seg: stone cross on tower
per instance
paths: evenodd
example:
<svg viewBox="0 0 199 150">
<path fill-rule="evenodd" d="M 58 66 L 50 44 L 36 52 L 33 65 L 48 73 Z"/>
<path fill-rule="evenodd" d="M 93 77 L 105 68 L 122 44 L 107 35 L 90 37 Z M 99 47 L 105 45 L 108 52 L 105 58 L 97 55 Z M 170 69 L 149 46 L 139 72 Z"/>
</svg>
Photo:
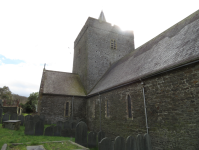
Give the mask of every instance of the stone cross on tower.
<svg viewBox="0 0 199 150">
<path fill-rule="evenodd" d="M 99 18 L 98 18 L 101 23 L 102 21 L 105 22 L 106 22 L 106 21 L 103 11 L 101 11 Z"/>
</svg>

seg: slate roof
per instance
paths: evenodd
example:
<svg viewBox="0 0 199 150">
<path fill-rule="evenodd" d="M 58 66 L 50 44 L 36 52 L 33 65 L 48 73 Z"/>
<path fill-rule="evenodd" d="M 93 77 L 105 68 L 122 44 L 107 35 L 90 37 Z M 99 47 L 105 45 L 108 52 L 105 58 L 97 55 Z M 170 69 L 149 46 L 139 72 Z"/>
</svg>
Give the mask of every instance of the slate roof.
<svg viewBox="0 0 199 150">
<path fill-rule="evenodd" d="M 45 70 L 43 74 L 43 79 L 41 80 L 44 80 L 43 91 L 44 94 L 50 94 L 67 95 L 82 96 L 86 96 L 85 91 L 80 81 L 79 75 L 72 73 L 61 72 L 55 71 Z"/>
<path fill-rule="evenodd" d="M 90 95 L 106 90 L 119 85 L 127 83 L 131 81 L 139 79 L 158 72 L 166 70 L 173 67 L 181 65 L 194 60 L 199 59 L 199 10 L 194 13 L 180 22 L 170 28 L 156 37 L 135 50 L 112 65 L 109 69 L 89 94 Z"/>
</svg>

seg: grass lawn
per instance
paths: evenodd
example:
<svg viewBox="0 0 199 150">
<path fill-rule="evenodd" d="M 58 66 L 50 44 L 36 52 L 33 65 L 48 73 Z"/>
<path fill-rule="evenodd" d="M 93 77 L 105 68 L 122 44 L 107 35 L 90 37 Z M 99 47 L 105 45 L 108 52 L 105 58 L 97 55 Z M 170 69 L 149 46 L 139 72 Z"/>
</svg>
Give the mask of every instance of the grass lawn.
<svg viewBox="0 0 199 150">
<path fill-rule="evenodd" d="M 67 140 L 71 140 L 71 141 L 75 142 L 75 138 L 64 137 L 54 136 L 34 136 L 26 135 L 24 134 L 25 128 L 25 126 L 20 126 L 20 130 L 17 130 L 17 131 L 4 128 L 2 128 L 2 124 L 0 124 L 0 149 L 6 142 L 10 148 L 8 149 L 12 150 L 13 149 L 18 150 L 22 150 L 28 145 L 43 145 L 47 150 L 51 150 L 53 146 L 54 148 L 58 146 L 60 149 L 61 150 L 62 148 L 63 147 L 67 145 L 67 147 L 63 148 L 65 149 L 68 147 L 70 149 L 78 149 L 78 147 L 72 147 L 75 146 L 71 144 L 70 147 Z M 39 142 L 46 142 L 48 141 L 67 141 L 62 144 L 63 143 L 45 143 L 39 144 Z M 13 148 L 12 143 L 24 143 L 23 145 L 14 146 Z M 98 150 L 97 148 L 93 148 L 89 150 Z M 45 128 L 51 125 L 45 125 L 45 127 L 43 128 Z M 32 144 L 27 144 L 25 143 L 30 142 Z"/>
</svg>

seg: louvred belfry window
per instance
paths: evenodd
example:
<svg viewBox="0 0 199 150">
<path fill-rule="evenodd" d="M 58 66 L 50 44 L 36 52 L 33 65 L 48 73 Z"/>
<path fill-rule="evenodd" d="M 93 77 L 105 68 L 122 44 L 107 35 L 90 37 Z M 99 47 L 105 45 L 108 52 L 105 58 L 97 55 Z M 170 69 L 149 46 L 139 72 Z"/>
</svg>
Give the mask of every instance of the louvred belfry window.
<svg viewBox="0 0 199 150">
<path fill-rule="evenodd" d="M 117 48 L 116 41 L 112 39 L 111 42 L 111 49 L 112 49 L 116 50 Z"/>
<path fill-rule="evenodd" d="M 132 118 L 132 114 L 131 105 L 131 99 L 129 95 L 128 96 L 128 117 L 131 118 Z"/>
</svg>

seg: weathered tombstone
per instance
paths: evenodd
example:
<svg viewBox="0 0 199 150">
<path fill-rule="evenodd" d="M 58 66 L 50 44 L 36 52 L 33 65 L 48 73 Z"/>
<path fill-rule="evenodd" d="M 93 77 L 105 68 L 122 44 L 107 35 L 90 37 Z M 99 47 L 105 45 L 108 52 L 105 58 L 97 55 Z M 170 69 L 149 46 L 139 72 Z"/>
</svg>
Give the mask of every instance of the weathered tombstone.
<svg viewBox="0 0 199 150">
<path fill-rule="evenodd" d="M 72 121 L 71 124 L 71 128 L 74 129 L 76 128 L 77 122 L 76 121 Z"/>
<path fill-rule="evenodd" d="M 43 135 L 44 129 L 44 125 L 43 121 L 38 121 L 35 125 L 35 135 Z"/>
<path fill-rule="evenodd" d="M 23 115 L 19 115 L 18 118 L 18 120 L 21 120 L 21 124 L 19 125 L 23 126 L 24 122 L 24 116 Z"/>
<path fill-rule="evenodd" d="M 96 133 L 91 131 L 88 135 L 88 148 L 93 148 L 97 147 L 97 139 L 96 135 L 97 137 Z"/>
<path fill-rule="evenodd" d="M 34 135 L 34 122 L 31 120 L 30 120 L 26 122 L 25 127 L 25 133 L 24 131 L 25 135 Z"/>
<path fill-rule="evenodd" d="M 85 122 L 79 122 L 76 127 L 75 134 L 75 142 L 81 145 L 86 147 L 87 145 L 87 126 Z"/>
<path fill-rule="evenodd" d="M 54 126 L 54 136 L 61 136 L 61 127 L 59 126 Z"/>
<path fill-rule="evenodd" d="M 138 134 L 136 140 L 137 150 L 145 150 L 144 147 L 144 140 L 142 135 Z"/>
<path fill-rule="evenodd" d="M 26 117 L 25 115 L 24 124 L 25 126 L 26 122 L 31 121 L 33 121 L 33 117 L 34 116 L 28 115 Z M 35 122 L 33 122 L 33 123 L 34 123 Z"/>
<path fill-rule="evenodd" d="M 9 114 L 5 113 L 2 118 L 2 124 L 3 122 L 4 121 L 10 120 L 9 119 Z"/>
<path fill-rule="evenodd" d="M 104 137 L 105 139 L 105 133 L 103 131 L 99 131 L 98 134 L 98 144 Z"/>
<path fill-rule="evenodd" d="M 44 123 L 45 121 L 45 116 L 43 115 L 38 116 L 40 117 L 40 121 L 41 119 Z"/>
<path fill-rule="evenodd" d="M 113 150 L 112 147 L 112 142 L 109 138 L 105 137 L 107 138 L 103 138 L 99 143 L 99 148 L 97 149 L 102 150 Z"/>
<path fill-rule="evenodd" d="M 10 120 L 17 120 L 17 114 L 12 113 L 10 117 Z"/>
<path fill-rule="evenodd" d="M 63 126 L 64 122 L 60 121 L 59 121 L 55 124 L 60 127 L 61 127 L 62 130 L 63 128 Z"/>
<path fill-rule="evenodd" d="M 4 109 L 0 108 L 0 118 L 2 118 L 3 110 Z"/>
<path fill-rule="evenodd" d="M 137 150 L 136 143 L 136 141 L 134 137 L 132 136 L 128 136 L 126 140 L 126 150 Z"/>
<path fill-rule="evenodd" d="M 47 136 L 53 136 L 54 126 L 49 126 L 51 127 L 47 127 L 45 130 L 45 131 L 44 135 Z"/>
<path fill-rule="evenodd" d="M 118 135 L 115 139 L 114 146 L 114 150 L 125 150 L 125 143 L 124 138 L 123 138 L 119 136 Z"/>
<path fill-rule="evenodd" d="M 40 121 L 40 117 L 37 115 L 36 115 L 33 117 L 34 125 L 39 121 Z"/>
<path fill-rule="evenodd" d="M 149 135 L 149 134 L 146 133 L 144 136 L 144 149 L 147 150 L 152 150 L 151 139 Z"/>
<path fill-rule="evenodd" d="M 114 145 L 115 141 L 112 141 L 112 143 L 111 147 L 112 145 L 111 150 L 114 150 Z"/>
<path fill-rule="evenodd" d="M 63 129 L 71 129 L 71 126 L 69 121 L 65 121 L 63 124 Z"/>
</svg>

